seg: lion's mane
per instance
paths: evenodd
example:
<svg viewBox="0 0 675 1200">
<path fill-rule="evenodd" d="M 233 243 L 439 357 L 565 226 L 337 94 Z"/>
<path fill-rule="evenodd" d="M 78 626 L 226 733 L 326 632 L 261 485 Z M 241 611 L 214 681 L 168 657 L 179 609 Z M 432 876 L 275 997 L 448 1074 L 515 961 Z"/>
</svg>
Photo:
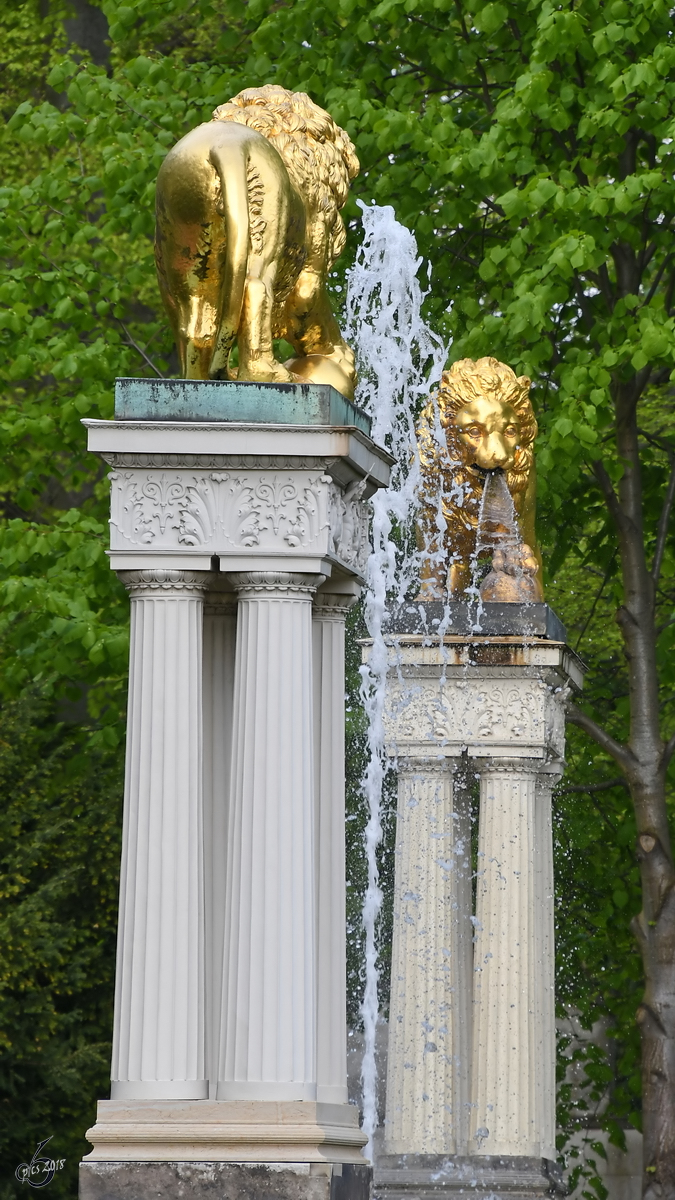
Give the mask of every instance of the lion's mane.
<svg viewBox="0 0 675 1200">
<path fill-rule="evenodd" d="M 507 483 L 512 495 L 525 491 L 533 461 L 533 445 L 537 432 L 537 424 L 529 397 L 530 379 L 526 376 L 517 377 L 510 367 L 491 357 L 485 357 L 478 360 L 466 359 L 459 360 L 443 373 L 439 391 L 422 412 L 418 425 L 418 434 L 423 464 L 428 469 L 450 470 L 456 482 L 461 475 L 463 481 L 467 466 L 466 450 L 455 432 L 455 416 L 464 406 L 481 397 L 486 397 L 511 406 L 519 418 L 520 438 L 513 468 L 507 474 Z M 447 446 L 439 446 L 432 433 L 437 413 L 446 436 Z"/>
<path fill-rule="evenodd" d="M 350 181 L 358 174 L 359 164 L 352 141 L 325 110 L 320 108 L 305 93 L 293 93 L 277 85 L 266 85 L 259 88 L 248 88 L 214 110 L 213 120 L 230 121 L 245 125 L 263 135 L 278 151 L 296 188 L 316 212 L 322 214 L 330 240 L 331 266 L 344 247 L 347 234 L 339 211 L 346 202 Z"/>
</svg>

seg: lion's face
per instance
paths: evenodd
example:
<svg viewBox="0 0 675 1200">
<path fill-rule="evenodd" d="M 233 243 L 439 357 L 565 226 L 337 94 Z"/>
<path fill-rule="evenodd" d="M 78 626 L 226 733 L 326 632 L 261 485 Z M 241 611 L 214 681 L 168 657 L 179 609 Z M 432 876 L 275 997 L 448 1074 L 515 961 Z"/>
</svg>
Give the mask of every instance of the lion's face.
<svg viewBox="0 0 675 1200">
<path fill-rule="evenodd" d="M 521 424 L 516 410 L 508 403 L 483 395 L 467 402 L 455 413 L 448 431 L 460 450 L 465 465 L 469 467 L 475 466 L 488 470 L 499 468 L 507 472 L 514 470 L 521 431 Z"/>
</svg>

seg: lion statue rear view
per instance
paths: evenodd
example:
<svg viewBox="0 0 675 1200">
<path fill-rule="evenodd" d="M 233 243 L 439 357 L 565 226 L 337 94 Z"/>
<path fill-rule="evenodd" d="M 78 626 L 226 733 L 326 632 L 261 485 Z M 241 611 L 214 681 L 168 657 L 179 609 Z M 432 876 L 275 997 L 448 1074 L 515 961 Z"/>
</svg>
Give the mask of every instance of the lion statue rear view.
<svg viewBox="0 0 675 1200">
<path fill-rule="evenodd" d="M 173 329 L 185 378 L 330 383 L 351 399 L 354 387 L 354 357 L 341 335 L 326 292 L 326 276 L 346 243 L 341 211 L 359 166 L 351 139 L 306 95 L 269 85 L 245 90 L 215 110 L 212 120 L 195 128 L 171 149 L 160 170 L 157 183 L 156 261 L 161 292 Z M 293 346 L 296 357 L 283 364 L 274 358 L 274 338 L 283 338 Z M 239 352 L 238 370 L 233 370 L 229 358 L 236 343 Z"/>
</svg>

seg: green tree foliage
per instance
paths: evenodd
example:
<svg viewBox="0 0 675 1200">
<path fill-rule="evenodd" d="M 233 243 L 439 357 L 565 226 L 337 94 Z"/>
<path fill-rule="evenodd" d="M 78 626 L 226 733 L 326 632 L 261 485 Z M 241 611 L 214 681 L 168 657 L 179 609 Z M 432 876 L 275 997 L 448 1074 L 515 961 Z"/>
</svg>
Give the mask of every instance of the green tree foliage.
<svg viewBox="0 0 675 1200">
<path fill-rule="evenodd" d="M 352 251 L 357 235 L 356 197 L 393 204 L 435 270 L 430 316 L 453 339 L 452 357 L 493 353 L 532 377 L 540 428 L 541 525 L 551 597 L 591 665 L 586 710 L 623 741 L 629 716 L 627 671 L 612 612 L 623 599 L 615 534 L 600 497 L 594 460 L 616 484 L 625 468 L 613 438 L 617 388 L 638 388 L 645 545 L 655 550 L 662 501 L 675 450 L 671 380 L 674 362 L 672 224 L 675 213 L 673 40 L 668 7 L 656 0 L 536 0 L 381 0 L 248 0 L 109 0 L 101 5 L 110 23 L 110 63 L 99 67 L 64 39 L 66 6 L 52 0 L 46 17 L 36 0 L 19 0 L 0 16 L 0 103 L 9 123 L 0 137 L 0 241 L 4 267 L 0 285 L 0 488 L 6 518 L 0 528 L 0 648 L 6 705 L 38 684 L 50 704 L 85 693 L 89 714 L 82 733 L 91 752 L 118 762 L 124 719 L 127 603 L 105 560 L 107 493 L 102 464 L 87 456 L 81 418 L 110 417 L 114 376 L 176 374 L 176 359 L 159 302 L 152 259 L 153 194 L 156 173 L 168 146 L 242 86 L 272 82 L 307 91 L 349 130 L 363 164 L 348 206 Z M 570 743 L 570 769 L 557 799 L 561 997 L 588 1024 L 607 1017 L 618 1048 L 611 1062 L 588 1061 L 589 1088 L 609 1094 L 606 1122 L 620 1143 L 622 1122 L 640 1123 L 637 1045 L 632 1019 L 642 974 L 627 925 L 640 906 L 632 811 L 625 787 L 596 790 L 618 777 L 611 759 L 574 731 Z M 664 730 L 672 728 L 673 545 L 665 538 L 657 599 L 658 647 Z M 358 885 L 359 806 L 354 792 L 350 830 L 354 883 Z M 352 767 L 358 773 L 359 714 L 352 712 Z"/>
<path fill-rule="evenodd" d="M 0 1159 L 2 1166 L 0 1196 L 23 1194 L 13 1178 L 16 1166 L 30 1158 L 38 1141 L 51 1136 L 50 1153 L 67 1161 L 49 1188 L 57 1198 L 76 1194 L 78 1162 L 87 1147 L 82 1135 L 95 1116 L 95 1096 L 105 1095 L 109 1073 L 115 926 L 120 845 L 120 758 L 108 749 L 92 751 L 80 729 L 58 722 L 53 704 L 38 694 L 24 694 L 20 700 L 6 703 L 0 708 L 0 916 Z"/>
</svg>

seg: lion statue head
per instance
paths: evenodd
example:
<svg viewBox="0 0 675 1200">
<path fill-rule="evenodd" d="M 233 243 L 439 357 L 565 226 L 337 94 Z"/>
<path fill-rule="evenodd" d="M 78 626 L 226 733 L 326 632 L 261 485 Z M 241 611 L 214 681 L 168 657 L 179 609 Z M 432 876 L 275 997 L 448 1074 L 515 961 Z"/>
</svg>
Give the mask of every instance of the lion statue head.
<svg viewBox="0 0 675 1200">
<path fill-rule="evenodd" d="M 457 361 L 442 376 L 440 389 L 423 410 L 418 422 L 417 431 L 421 469 L 419 541 L 428 554 L 427 576 L 428 587 L 421 589 L 437 597 L 447 590 L 454 599 L 463 593 L 469 581 L 469 563 L 474 551 L 485 472 L 502 470 L 517 513 L 524 544 L 533 547 L 538 562 L 534 528 L 535 505 L 534 442 L 538 430 L 529 396 L 530 378 L 516 375 L 510 367 L 489 356 L 478 360 L 464 359 Z"/>
<path fill-rule="evenodd" d="M 346 202 L 350 182 L 358 175 L 359 163 L 352 141 L 327 112 L 314 103 L 305 93 L 294 93 L 271 83 L 262 87 L 245 89 L 213 111 L 213 120 L 234 122 L 253 128 L 271 142 L 284 162 L 292 182 L 300 193 L 307 198 L 317 214 L 321 214 L 330 235 L 331 266 L 344 248 L 347 234 L 339 211 Z"/>
</svg>

